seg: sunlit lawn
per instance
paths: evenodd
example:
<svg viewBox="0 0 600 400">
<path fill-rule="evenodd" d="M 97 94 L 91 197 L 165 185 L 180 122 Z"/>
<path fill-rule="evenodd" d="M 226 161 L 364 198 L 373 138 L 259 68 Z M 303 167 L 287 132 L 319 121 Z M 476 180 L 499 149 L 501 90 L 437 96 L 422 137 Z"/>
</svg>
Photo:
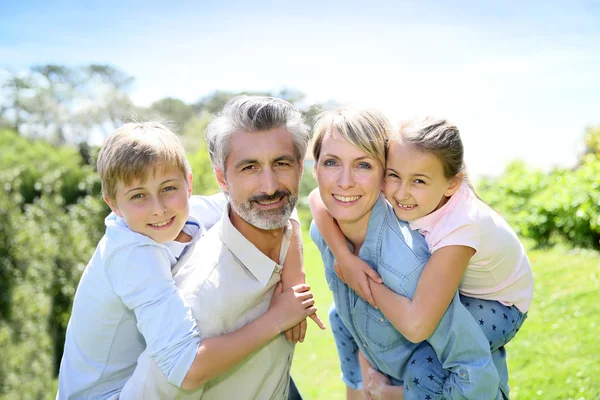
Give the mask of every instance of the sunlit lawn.
<svg viewBox="0 0 600 400">
<path fill-rule="evenodd" d="M 570 252 L 561 248 L 547 251 L 532 251 L 528 253 L 533 266 L 536 280 L 534 302 L 524 326 L 516 337 L 507 346 L 512 399 L 600 399 L 600 345 L 597 340 L 600 335 L 600 308 L 598 304 L 600 292 L 600 258 L 597 252 Z M 339 369 L 333 337 L 329 330 L 322 332 L 314 326 L 310 326 L 305 342 L 297 346 L 292 373 L 305 399 L 309 400 L 316 399 L 331 400 L 344 398 L 344 388 L 339 376 Z M 326 284 L 320 256 L 309 236 L 305 235 L 305 263 L 308 280 L 316 296 L 322 320 L 327 318 L 327 309 L 333 300 Z"/>
</svg>

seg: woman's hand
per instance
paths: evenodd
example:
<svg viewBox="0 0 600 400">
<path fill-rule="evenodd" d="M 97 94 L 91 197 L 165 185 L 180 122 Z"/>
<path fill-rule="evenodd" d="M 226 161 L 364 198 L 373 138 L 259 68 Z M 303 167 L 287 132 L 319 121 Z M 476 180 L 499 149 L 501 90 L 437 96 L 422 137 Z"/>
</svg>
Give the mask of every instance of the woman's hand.
<svg viewBox="0 0 600 400">
<path fill-rule="evenodd" d="M 368 370 L 369 381 L 365 391 L 371 396 L 372 400 L 400 400 L 404 398 L 403 393 L 403 386 L 392 386 L 388 378 L 372 367 Z"/>
</svg>

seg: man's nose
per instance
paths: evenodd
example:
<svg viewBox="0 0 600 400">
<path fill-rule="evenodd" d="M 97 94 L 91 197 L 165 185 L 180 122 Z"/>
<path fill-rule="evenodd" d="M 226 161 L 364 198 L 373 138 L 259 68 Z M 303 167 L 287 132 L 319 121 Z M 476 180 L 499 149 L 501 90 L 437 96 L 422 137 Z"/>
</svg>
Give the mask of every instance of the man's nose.
<svg viewBox="0 0 600 400">
<path fill-rule="evenodd" d="M 261 181 L 261 185 L 260 187 L 262 192 L 269 195 L 274 194 L 278 190 L 280 186 L 278 177 L 275 171 L 267 167 L 264 171 L 261 177 L 260 176 Z"/>
</svg>

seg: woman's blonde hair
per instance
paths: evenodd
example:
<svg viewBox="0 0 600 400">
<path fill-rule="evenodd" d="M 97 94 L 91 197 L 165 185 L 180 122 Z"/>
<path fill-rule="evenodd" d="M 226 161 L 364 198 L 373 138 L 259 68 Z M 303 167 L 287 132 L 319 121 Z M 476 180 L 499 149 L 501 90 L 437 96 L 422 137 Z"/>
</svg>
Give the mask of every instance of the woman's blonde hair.
<svg viewBox="0 0 600 400">
<path fill-rule="evenodd" d="M 386 153 L 388 138 L 391 131 L 391 127 L 389 121 L 383 114 L 376 110 L 370 109 L 354 109 L 342 107 L 335 110 L 324 112 L 317 116 L 314 129 L 313 155 L 315 162 L 318 162 L 321 152 L 322 144 L 325 134 L 332 133 L 334 129 L 346 140 L 354 146 L 367 153 L 379 162 L 384 170 L 386 163 Z"/>
</svg>

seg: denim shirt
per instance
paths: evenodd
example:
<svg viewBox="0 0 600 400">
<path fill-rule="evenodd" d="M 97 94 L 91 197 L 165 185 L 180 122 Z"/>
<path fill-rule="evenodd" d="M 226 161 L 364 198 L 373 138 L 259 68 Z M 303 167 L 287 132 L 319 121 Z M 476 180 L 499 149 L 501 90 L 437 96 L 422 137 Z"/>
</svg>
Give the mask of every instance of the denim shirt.
<svg viewBox="0 0 600 400">
<path fill-rule="evenodd" d="M 433 334 L 427 340 L 434 350 L 443 368 L 451 373 L 445 384 L 455 398 L 480 399 L 492 399 L 498 395 L 499 377 L 491 358 L 488 341 L 472 316 L 461 303 L 457 292 Z M 373 366 L 398 381 L 402 381 L 409 359 L 419 344 L 412 343 L 402 335 L 380 311 L 358 296 L 353 290 L 337 277 L 333 267 L 334 258 L 313 221 L 310 231 L 312 239 L 320 250 L 325 268 L 326 280 L 333 295 L 338 314 L 363 353 Z M 370 214 L 366 237 L 358 255 L 379 273 L 385 285 L 394 292 L 409 298 L 413 296 L 421 273 L 430 255 L 424 238 L 416 231 L 411 230 L 406 222 L 398 220 L 388 202 L 380 195 Z"/>
</svg>

